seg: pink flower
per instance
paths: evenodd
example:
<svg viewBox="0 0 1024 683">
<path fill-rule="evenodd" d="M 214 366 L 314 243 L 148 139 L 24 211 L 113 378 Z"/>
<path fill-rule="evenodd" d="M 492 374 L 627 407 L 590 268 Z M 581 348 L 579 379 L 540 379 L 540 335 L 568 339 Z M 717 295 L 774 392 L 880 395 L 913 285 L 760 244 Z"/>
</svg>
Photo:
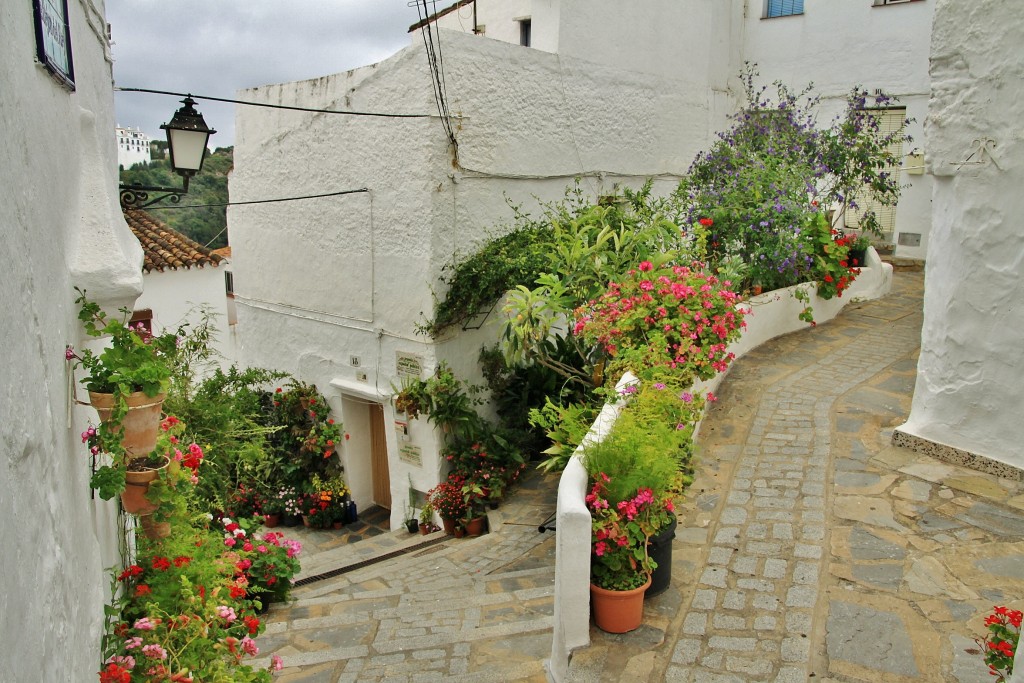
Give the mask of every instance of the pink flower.
<svg viewBox="0 0 1024 683">
<path fill-rule="evenodd" d="M 224 543 L 227 547 L 233 547 L 237 544 L 236 543 L 235 539 L 229 536 L 230 537 L 225 538 Z"/>
<path fill-rule="evenodd" d="M 134 668 L 136 663 L 135 658 L 130 655 L 113 655 L 107 659 L 105 663 L 108 664 L 113 663 L 122 665 L 126 669 L 130 670 Z"/>
<path fill-rule="evenodd" d="M 256 656 L 259 652 L 259 650 L 254 640 L 247 635 L 242 638 L 241 642 L 241 646 L 244 652 L 252 656 Z"/>
<path fill-rule="evenodd" d="M 264 545 L 260 545 L 256 547 L 257 551 L 264 554 L 268 552 L 268 547 Z"/>
<path fill-rule="evenodd" d="M 237 617 L 234 609 L 225 605 L 221 605 L 216 608 L 217 613 L 220 618 L 224 619 L 230 623 L 235 621 Z"/>
<path fill-rule="evenodd" d="M 167 655 L 166 651 L 158 644 L 150 644 L 143 647 L 142 650 L 143 654 L 154 659 L 166 659 Z"/>
<path fill-rule="evenodd" d="M 67 361 L 73 360 L 76 356 L 73 347 L 69 345 L 70 346 L 66 346 L 65 356 Z"/>
<path fill-rule="evenodd" d="M 143 617 L 136 621 L 133 627 L 140 630 L 154 630 L 155 626 L 148 617 Z"/>
<path fill-rule="evenodd" d="M 595 554 L 600 557 L 604 555 L 607 550 L 607 545 L 605 541 L 600 541 L 595 544 Z"/>
<path fill-rule="evenodd" d="M 283 669 L 283 662 L 280 656 L 275 654 L 271 659 L 270 669 L 273 671 L 279 671 Z"/>
<path fill-rule="evenodd" d="M 653 264 L 649 261 L 642 261 L 639 265 L 640 271 L 645 272 L 653 270 Z"/>
<path fill-rule="evenodd" d="M 135 649 L 141 647 L 143 642 L 141 637 L 136 636 L 125 640 L 124 645 L 126 649 Z"/>
</svg>

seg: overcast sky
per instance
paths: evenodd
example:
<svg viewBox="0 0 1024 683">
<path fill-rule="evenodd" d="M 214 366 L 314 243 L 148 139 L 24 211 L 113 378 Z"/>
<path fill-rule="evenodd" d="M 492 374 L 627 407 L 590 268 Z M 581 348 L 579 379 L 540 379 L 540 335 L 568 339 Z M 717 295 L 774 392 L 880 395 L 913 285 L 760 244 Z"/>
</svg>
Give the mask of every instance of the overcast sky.
<svg viewBox="0 0 1024 683">
<path fill-rule="evenodd" d="M 115 85 L 234 98 L 237 89 L 327 75 L 378 62 L 409 44 L 408 27 L 418 20 L 417 8 L 408 6 L 408 0 L 107 0 L 106 7 L 112 35 Z M 154 138 L 165 139 L 159 125 L 168 122 L 182 99 L 152 94 L 115 92 L 117 120 L 121 126 L 141 129 Z M 200 101 L 196 105 L 208 125 L 218 131 L 209 142 L 211 149 L 234 144 L 234 105 Z M 439 9 L 451 2 L 436 2 Z"/>
</svg>

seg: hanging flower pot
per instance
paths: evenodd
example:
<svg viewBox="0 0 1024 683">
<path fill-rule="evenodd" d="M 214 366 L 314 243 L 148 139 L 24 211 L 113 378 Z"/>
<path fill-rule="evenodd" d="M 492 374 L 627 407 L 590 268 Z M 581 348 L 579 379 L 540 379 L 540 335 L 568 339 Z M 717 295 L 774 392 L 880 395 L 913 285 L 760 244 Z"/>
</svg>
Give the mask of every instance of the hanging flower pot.
<svg viewBox="0 0 1024 683">
<path fill-rule="evenodd" d="M 622 591 L 607 590 L 592 584 L 590 585 L 592 608 L 595 623 L 600 629 L 610 633 L 625 633 L 636 629 L 642 624 L 644 595 L 651 583 L 649 578 L 642 586 L 634 589 Z"/>
<path fill-rule="evenodd" d="M 148 396 L 143 392 L 135 392 L 126 397 L 128 411 L 121 423 L 121 442 L 129 456 L 146 456 L 155 449 L 165 393 L 160 393 L 153 397 Z M 96 409 L 101 423 L 109 420 L 114 407 L 114 395 L 89 391 L 91 405 Z"/>
<path fill-rule="evenodd" d="M 157 509 L 157 505 L 148 500 L 147 496 L 151 483 L 159 478 L 162 470 L 166 469 L 171 461 L 166 457 L 162 457 L 162 465 L 152 468 L 136 464 L 139 460 L 129 463 L 126 475 L 126 487 L 121 493 L 122 506 L 126 512 L 139 515 L 150 515 Z"/>
<path fill-rule="evenodd" d="M 140 524 L 146 537 L 151 540 L 157 540 L 168 537 L 171 531 L 171 526 L 170 521 L 156 522 L 152 514 L 148 514 L 139 516 Z"/>
</svg>

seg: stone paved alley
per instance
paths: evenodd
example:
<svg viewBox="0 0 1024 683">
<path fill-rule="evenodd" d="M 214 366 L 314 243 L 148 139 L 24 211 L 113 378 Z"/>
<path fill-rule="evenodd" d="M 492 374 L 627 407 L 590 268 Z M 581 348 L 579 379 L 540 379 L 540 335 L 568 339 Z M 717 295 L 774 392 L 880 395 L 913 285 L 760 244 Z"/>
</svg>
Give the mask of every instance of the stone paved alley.
<svg viewBox="0 0 1024 683">
<path fill-rule="evenodd" d="M 1024 605 L 1024 487 L 1022 483 L 958 467 L 890 444 L 891 432 L 910 412 L 921 321 L 922 273 L 896 272 L 893 292 L 883 300 L 850 305 L 837 320 L 771 341 L 734 363 L 701 430 L 699 475 L 680 514 L 670 589 L 646 602 L 644 626 L 629 634 L 612 636 L 591 628 L 592 646 L 574 653 L 569 681 L 959 681 L 991 681 L 979 656 L 966 653 L 993 604 Z M 262 655 L 281 654 L 287 667 L 279 681 L 545 681 L 543 662 L 550 650 L 554 546 L 551 533 L 539 534 L 536 528 L 554 508 L 556 478 L 535 476 L 493 516 L 493 533 L 477 539 L 449 539 L 294 590 L 295 603 L 271 609 L 267 633 L 259 639 Z M 422 540 L 402 531 L 307 557 L 302 575 L 308 576 Z"/>
</svg>

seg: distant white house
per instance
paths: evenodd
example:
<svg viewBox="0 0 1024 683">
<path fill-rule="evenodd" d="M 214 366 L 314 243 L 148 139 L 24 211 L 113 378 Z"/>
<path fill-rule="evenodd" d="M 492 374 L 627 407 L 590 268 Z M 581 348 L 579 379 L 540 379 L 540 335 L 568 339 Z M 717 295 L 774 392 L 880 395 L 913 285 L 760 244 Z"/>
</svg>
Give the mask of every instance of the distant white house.
<svg viewBox="0 0 1024 683">
<path fill-rule="evenodd" d="M 226 368 L 235 360 L 233 316 L 228 311 L 230 301 L 228 289 L 230 275 L 225 257 L 199 244 L 168 226 L 148 212 L 139 208 L 124 211 L 126 221 L 142 246 L 144 254 L 143 271 L 144 291 L 135 303 L 133 321 L 142 322 L 155 333 L 176 329 L 183 321 L 195 325 L 201 321 L 205 310 L 216 333 L 213 349 L 219 357 L 220 366 Z"/>
<path fill-rule="evenodd" d="M 443 360 L 460 376 L 480 381 L 476 359 L 481 344 L 494 342 L 495 328 L 489 324 L 435 342 L 416 334 L 415 325 L 430 314 L 441 268 L 511 218 L 505 196 L 530 208 L 535 200 L 557 199 L 576 176 L 591 197 L 655 179 L 655 193 L 674 189 L 699 150 L 706 149 L 740 103 L 737 76 L 745 61 L 757 62 L 764 80 L 781 79 L 797 88 L 813 79 L 823 97 L 822 116 L 838 114 L 854 84 L 903 96 L 906 107 L 892 116 L 918 118 L 909 133 L 915 135 L 927 113 L 929 35 L 933 2 L 913 2 L 891 6 L 864 1 L 767 4 L 702 0 L 652 0 L 628 5 L 610 0 L 461 1 L 413 30 L 411 45 L 380 64 L 308 81 L 265 86 L 241 92 L 241 98 L 312 108 L 423 115 L 404 119 L 329 115 L 249 108 L 239 110 L 231 193 L 236 202 L 310 193 L 310 178 L 318 191 L 361 190 L 349 195 L 297 202 L 230 207 L 227 215 L 232 235 L 242 362 L 284 370 L 323 389 L 351 437 L 341 454 L 354 498 L 362 506 L 405 499 L 410 480 L 422 491 L 436 483 L 443 472 L 436 435 L 424 420 L 407 421 L 391 407 L 390 397 L 406 371 L 426 376 Z M 930 218 L 931 177 L 906 171 L 908 184 L 890 235 L 899 256 L 923 258 Z M 442 26 L 434 35 L 456 147 L 442 128 L 421 30 L 435 22 Z M 401 521 L 401 506 L 394 507 L 391 521 Z"/>
<path fill-rule="evenodd" d="M 139 129 L 125 128 L 118 126 L 115 130 L 118 152 L 118 165 L 127 169 L 138 163 L 149 163 L 151 156 L 150 146 L 151 138 Z"/>
</svg>

